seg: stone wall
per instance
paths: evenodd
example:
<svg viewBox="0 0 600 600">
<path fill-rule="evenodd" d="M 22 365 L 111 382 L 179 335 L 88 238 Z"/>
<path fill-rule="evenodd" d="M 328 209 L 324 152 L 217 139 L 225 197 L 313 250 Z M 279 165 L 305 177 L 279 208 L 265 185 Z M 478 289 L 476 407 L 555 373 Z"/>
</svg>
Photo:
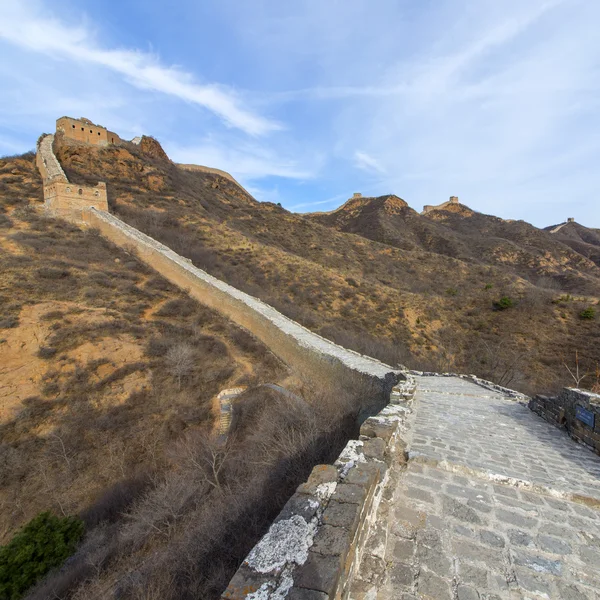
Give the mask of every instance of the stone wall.
<svg viewBox="0 0 600 600">
<path fill-rule="evenodd" d="M 361 560 L 367 537 L 373 525 L 387 480 L 388 467 L 394 462 L 405 460 L 405 444 L 401 436 L 415 389 L 414 379 L 408 375 L 406 380 L 392 391 L 391 403 L 378 414 L 366 420 L 361 427 L 359 440 L 350 441 L 334 465 L 319 465 L 314 468 L 308 480 L 297 489 L 266 534 L 251 551 L 222 595 L 222 600 L 319 600 L 347 598 L 353 579 Z"/>
<path fill-rule="evenodd" d="M 100 182 L 95 186 L 91 186 L 75 185 L 68 182 L 56 181 L 52 181 L 44 186 L 44 199 L 45 207 L 49 214 L 62 217 L 73 222 L 83 222 L 85 218 L 85 214 L 92 206 L 100 210 L 108 210 L 107 191 L 105 182 Z"/>
<path fill-rule="evenodd" d="M 44 135 L 39 139 L 37 147 L 36 163 L 43 180 L 44 206 L 49 214 L 67 219 L 73 222 L 80 223 L 84 221 L 84 214 L 91 206 L 101 210 L 108 210 L 107 191 L 105 182 L 100 182 L 95 186 L 76 185 L 69 182 L 53 151 L 52 146 L 54 139 L 54 135 Z"/>
<path fill-rule="evenodd" d="M 600 395 L 582 390 L 571 388 L 566 388 L 556 397 L 536 396 L 529 401 L 529 408 L 546 420 L 566 430 L 572 438 L 591 448 L 595 453 L 600 454 Z"/>
<path fill-rule="evenodd" d="M 222 170 L 199 165 L 189 164 L 176 163 L 178 167 L 184 170 L 195 172 L 199 172 L 212 174 L 221 176 L 227 179 L 239 187 L 250 196 L 249 192 L 234 179 L 232 175 Z"/>
<path fill-rule="evenodd" d="M 105 127 L 94 124 L 87 119 L 75 119 L 64 116 L 56 120 L 56 131 L 64 134 L 65 139 L 92 145 L 102 146 L 106 146 L 109 144 L 107 131 Z"/>
<path fill-rule="evenodd" d="M 36 165 L 41 175 L 44 185 L 52 181 L 60 181 L 67 182 L 68 180 L 60 164 L 53 151 L 52 147 L 54 140 L 54 135 L 46 134 L 40 137 L 37 144 L 36 161 Z"/>
<path fill-rule="evenodd" d="M 363 376 L 378 387 L 379 408 L 384 405 L 393 386 L 401 376 L 399 372 L 376 360 L 339 346 L 307 329 L 283 315 L 267 304 L 225 283 L 194 266 L 189 260 L 182 257 L 167 247 L 123 222 L 115 216 L 93 208 L 85 211 L 84 220 L 88 225 L 99 230 L 102 235 L 114 243 L 136 253 L 145 262 L 174 284 L 184 289 L 194 298 L 220 312 L 245 328 L 268 346 L 272 352 L 289 364 L 300 366 L 308 372 L 318 369 L 327 371 L 345 369 Z"/>
</svg>

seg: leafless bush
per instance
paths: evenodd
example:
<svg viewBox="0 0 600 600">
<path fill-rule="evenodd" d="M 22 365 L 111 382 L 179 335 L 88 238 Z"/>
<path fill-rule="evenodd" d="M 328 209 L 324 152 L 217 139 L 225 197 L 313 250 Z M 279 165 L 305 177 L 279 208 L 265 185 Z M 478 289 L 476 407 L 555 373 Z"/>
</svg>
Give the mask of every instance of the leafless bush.
<svg viewBox="0 0 600 600">
<path fill-rule="evenodd" d="M 170 348 L 166 354 L 166 359 L 170 373 L 177 379 L 179 389 L 181 389 L 181 380 L 190 374 L 194 367 L 194 359 L 195 353 L 194 349 L 190 344 L 184 343 L 180 343 Z"/>
</svg>

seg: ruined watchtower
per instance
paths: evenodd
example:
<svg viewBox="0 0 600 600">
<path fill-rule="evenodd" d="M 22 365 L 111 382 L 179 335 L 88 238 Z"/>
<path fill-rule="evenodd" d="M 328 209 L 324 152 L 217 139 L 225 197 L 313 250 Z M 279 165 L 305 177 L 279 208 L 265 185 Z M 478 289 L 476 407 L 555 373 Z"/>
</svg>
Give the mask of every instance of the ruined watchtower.
<svg viewBox="0 0 600 600">
<path fill-rule="evenodd" d="M 64 116 L 56 120 L 56 133 L 63 133 L 63 138 L 67 141 L 73 141 L 88 145 L 103 146 L 120 143 L 121 139 L 117 134 L 108 130 L 103 126 L 95 124 L 87 118 L 82 118 L 76 119 Z"/>
<path fill-rule="evenodd" d="M 456 196 L 450 196 L 449 201 L 443 203 L 439 205 L 425 205 L 421 214 L 425 214 L 433 210 L 438 209 L 442 209 L 450 205 L 459 204 L 459 198 Z"/>
</svg>

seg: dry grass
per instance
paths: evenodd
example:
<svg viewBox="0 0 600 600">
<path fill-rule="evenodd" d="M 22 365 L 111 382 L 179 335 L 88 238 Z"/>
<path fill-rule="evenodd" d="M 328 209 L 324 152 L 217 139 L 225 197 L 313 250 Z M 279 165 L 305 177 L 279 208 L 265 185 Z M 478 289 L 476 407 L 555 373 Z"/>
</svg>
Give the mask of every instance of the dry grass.
<svg viewBox="0 0 600 600">
<path fill-rule="evenodd" d="M 600 347 L 596 322 L 583 322 L 577 317 L 587 301 L 598 302 L 600 285 L 591 272 L 597 269 L 563 245 L 545 250 L 546 235 L 524 224 L 497 225 L 497 235 L 515 235 L 515 244 L 487 236 L 473 237 L 478 224 L 460 222 L 460 215 L 452 216 L 458 223 L 421 223 L 413 227 L 410 240 L 389 240 L 398 247 L 327 228 L 268 203 L 256 203 L 230 182 L 213 175 L 181 171 L 168 162 L 146 157 L 137 149 L 109 149 L 87 152 L 66 147 L 58 150 L 71 177 L 108 180 L 111 206 L 120 217 L 193 261 L 200 268 L 269 303 L 287 315 L 328 338 L 393 364 L 400 362 L 416 368 L 470 372 L 508 382 L 526 392 L 552 391 L 569 382 L 560 357 L 584 350 L 590 361 L 600 360 Z M 505 311 L 494 311 L 494 302 L 505 295 L 513 298 L 516 307 Z M 557 304 L 552 302 L 565 290 L 578 291 L 573 302 Z"/>
</svg>

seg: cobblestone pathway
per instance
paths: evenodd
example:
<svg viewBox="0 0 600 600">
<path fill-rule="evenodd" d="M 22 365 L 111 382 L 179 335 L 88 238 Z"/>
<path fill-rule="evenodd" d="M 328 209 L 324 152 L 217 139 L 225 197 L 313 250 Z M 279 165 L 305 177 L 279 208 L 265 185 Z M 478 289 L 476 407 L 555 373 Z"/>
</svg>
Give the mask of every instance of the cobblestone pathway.
<svg viewBox="0 0 600 600">
<path fill-rule="evenodd" d="M 470 600 L 531 599 L 600 600 L 600 458 L 576 443 L 518 403 L 459 378 L 421 377 L 418 382 L 407 469 L 391 468 L 389 482 L 351 594 L 353 600 L 382 600 L 447 599 Z"/>
</svg>

